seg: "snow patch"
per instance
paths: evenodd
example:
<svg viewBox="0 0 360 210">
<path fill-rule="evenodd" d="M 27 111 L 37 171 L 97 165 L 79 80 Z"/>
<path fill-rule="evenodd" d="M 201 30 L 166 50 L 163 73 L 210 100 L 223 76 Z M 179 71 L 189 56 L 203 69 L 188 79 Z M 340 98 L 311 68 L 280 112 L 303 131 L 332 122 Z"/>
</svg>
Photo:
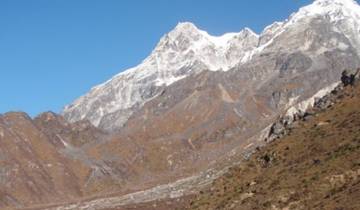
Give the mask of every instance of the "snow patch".
<svg viewBox="0 0 360 210">
<path fill-rule="evenodd" d="M 350 47 L 348 45 L 342 42 L 339 42 L 338 44 L 338 48 L 343 51 L 345 51 Z"/>
<path fill-rule="evenodd" d="M 72 146 L 70 145 L 65 141 L 63 139 L 59 134 L 56 134 L 56 135 L 60 140 L 64 146 L 66 148 L 68 148 Z"/>
<path fill-rule="evenodd" d="M 233 110 L 238 117 L 243 118 L 243 116 L 235 107 Z"/>
<path fill-rule="evenodd" d="M 171 84 L 172 84 L 186 77 L 185 75 L 177 77 L 163 78 L 158 78 L 156 81 L 156 86 L 164 86 L 162 85 L 169 86 Z"/>
</svg>

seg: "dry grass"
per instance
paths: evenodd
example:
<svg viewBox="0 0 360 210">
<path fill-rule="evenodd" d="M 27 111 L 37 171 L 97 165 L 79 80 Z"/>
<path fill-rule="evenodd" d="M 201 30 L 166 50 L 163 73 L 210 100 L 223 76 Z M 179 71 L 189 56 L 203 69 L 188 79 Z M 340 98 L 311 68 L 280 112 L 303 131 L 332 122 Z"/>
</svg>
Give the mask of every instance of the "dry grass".
<svg viewBox="0 0 360 210">
<path fill-rule="evenodd" d="M 306 122 L 300 122 L 297 128 L 291 131 L 289 135 L 261 149 L 242 165 L 232 169 L 226 175 L 215 181 L 213 185 L 197 195 L 189 205 L 190 209 L 208 210 L 215 209 L 337 209 L 360 209 L 360 87 L 345 89 L 341 101 L 331 108 L 323 112 Z"/>
</svg>

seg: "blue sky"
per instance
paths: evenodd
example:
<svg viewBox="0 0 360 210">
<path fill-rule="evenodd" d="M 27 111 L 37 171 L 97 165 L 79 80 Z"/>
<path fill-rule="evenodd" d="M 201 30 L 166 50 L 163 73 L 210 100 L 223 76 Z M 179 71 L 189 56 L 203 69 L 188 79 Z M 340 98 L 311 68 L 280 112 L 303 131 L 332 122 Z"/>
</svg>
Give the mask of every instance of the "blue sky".
<svg viewBox="0 0 360 210">
<path fill-rule="evenodd" d="M 51 110 L 57 112 L 61 111 L 62 107 L 85 93 L 93 86 L 107 80 L 121 71 L 140 63 L 151 51 L 162 36 L 176 26 L 178 22 L 189 21 L 213 35 L 220 35 L 226 32 L 236 32 L 245 27 L 249 27 L 258 32 L 274 21 L 286 19 L 289 15 L 303 5 L 309 4 L 312 0 L 172 0 L 0 0 L 0 113 L 11 111 L 24 111 L 33 116 L 41 112 Z"/>
</svg>

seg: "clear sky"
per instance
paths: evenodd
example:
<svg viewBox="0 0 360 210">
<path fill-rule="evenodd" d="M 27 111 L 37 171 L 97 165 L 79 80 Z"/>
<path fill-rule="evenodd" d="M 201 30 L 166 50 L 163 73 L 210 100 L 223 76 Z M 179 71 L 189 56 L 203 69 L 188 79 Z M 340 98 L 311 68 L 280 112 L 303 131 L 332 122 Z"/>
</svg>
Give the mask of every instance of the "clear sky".
<svg viewBox="0 0 360 210">
<path fill-rule="evenodd" d="M 284 20 L 293 12 L 297 11 L 299 7 L 311 3 L 311 0 L 0 0 L 0 113 L 11 111 L 24 111 L 33 116 L 41 112 L 51 110 L 59 113 L 64 106 L 85 93 L 93 86 L 103 82 L 120 72 L 141 62 L 151 51 L 162 36 L 176 26 L 178 22 L 189 21 L 213 35 L 220 35 L 226 32 L 236 32 L 245 27 L 249 27 L 260 33 L 264 27 L 277 20 Z"/>
</svg>

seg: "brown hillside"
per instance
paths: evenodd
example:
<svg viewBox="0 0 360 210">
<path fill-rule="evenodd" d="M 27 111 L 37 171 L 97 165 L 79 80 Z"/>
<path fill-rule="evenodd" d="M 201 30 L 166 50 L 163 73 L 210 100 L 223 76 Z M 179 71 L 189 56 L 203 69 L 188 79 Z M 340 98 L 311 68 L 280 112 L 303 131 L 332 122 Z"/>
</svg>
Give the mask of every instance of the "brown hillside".
<svg viewBox="0 0 360 210">
<path fill-rule="evenodd" d="M 226 175 L 215 181 L 213 185 L 199 194 L 189 205 L 189 209 L 284 209 L 360 209 L 360 85 L 354 88 L 349 87 L 336 95 L 337 103 L 325 111 L 317 112 L 315 116 L 304 121 L 299 121 L 286 137 L 271 143 L 257 152 L 240 166 L 231 169 Z"/>
</svg>

